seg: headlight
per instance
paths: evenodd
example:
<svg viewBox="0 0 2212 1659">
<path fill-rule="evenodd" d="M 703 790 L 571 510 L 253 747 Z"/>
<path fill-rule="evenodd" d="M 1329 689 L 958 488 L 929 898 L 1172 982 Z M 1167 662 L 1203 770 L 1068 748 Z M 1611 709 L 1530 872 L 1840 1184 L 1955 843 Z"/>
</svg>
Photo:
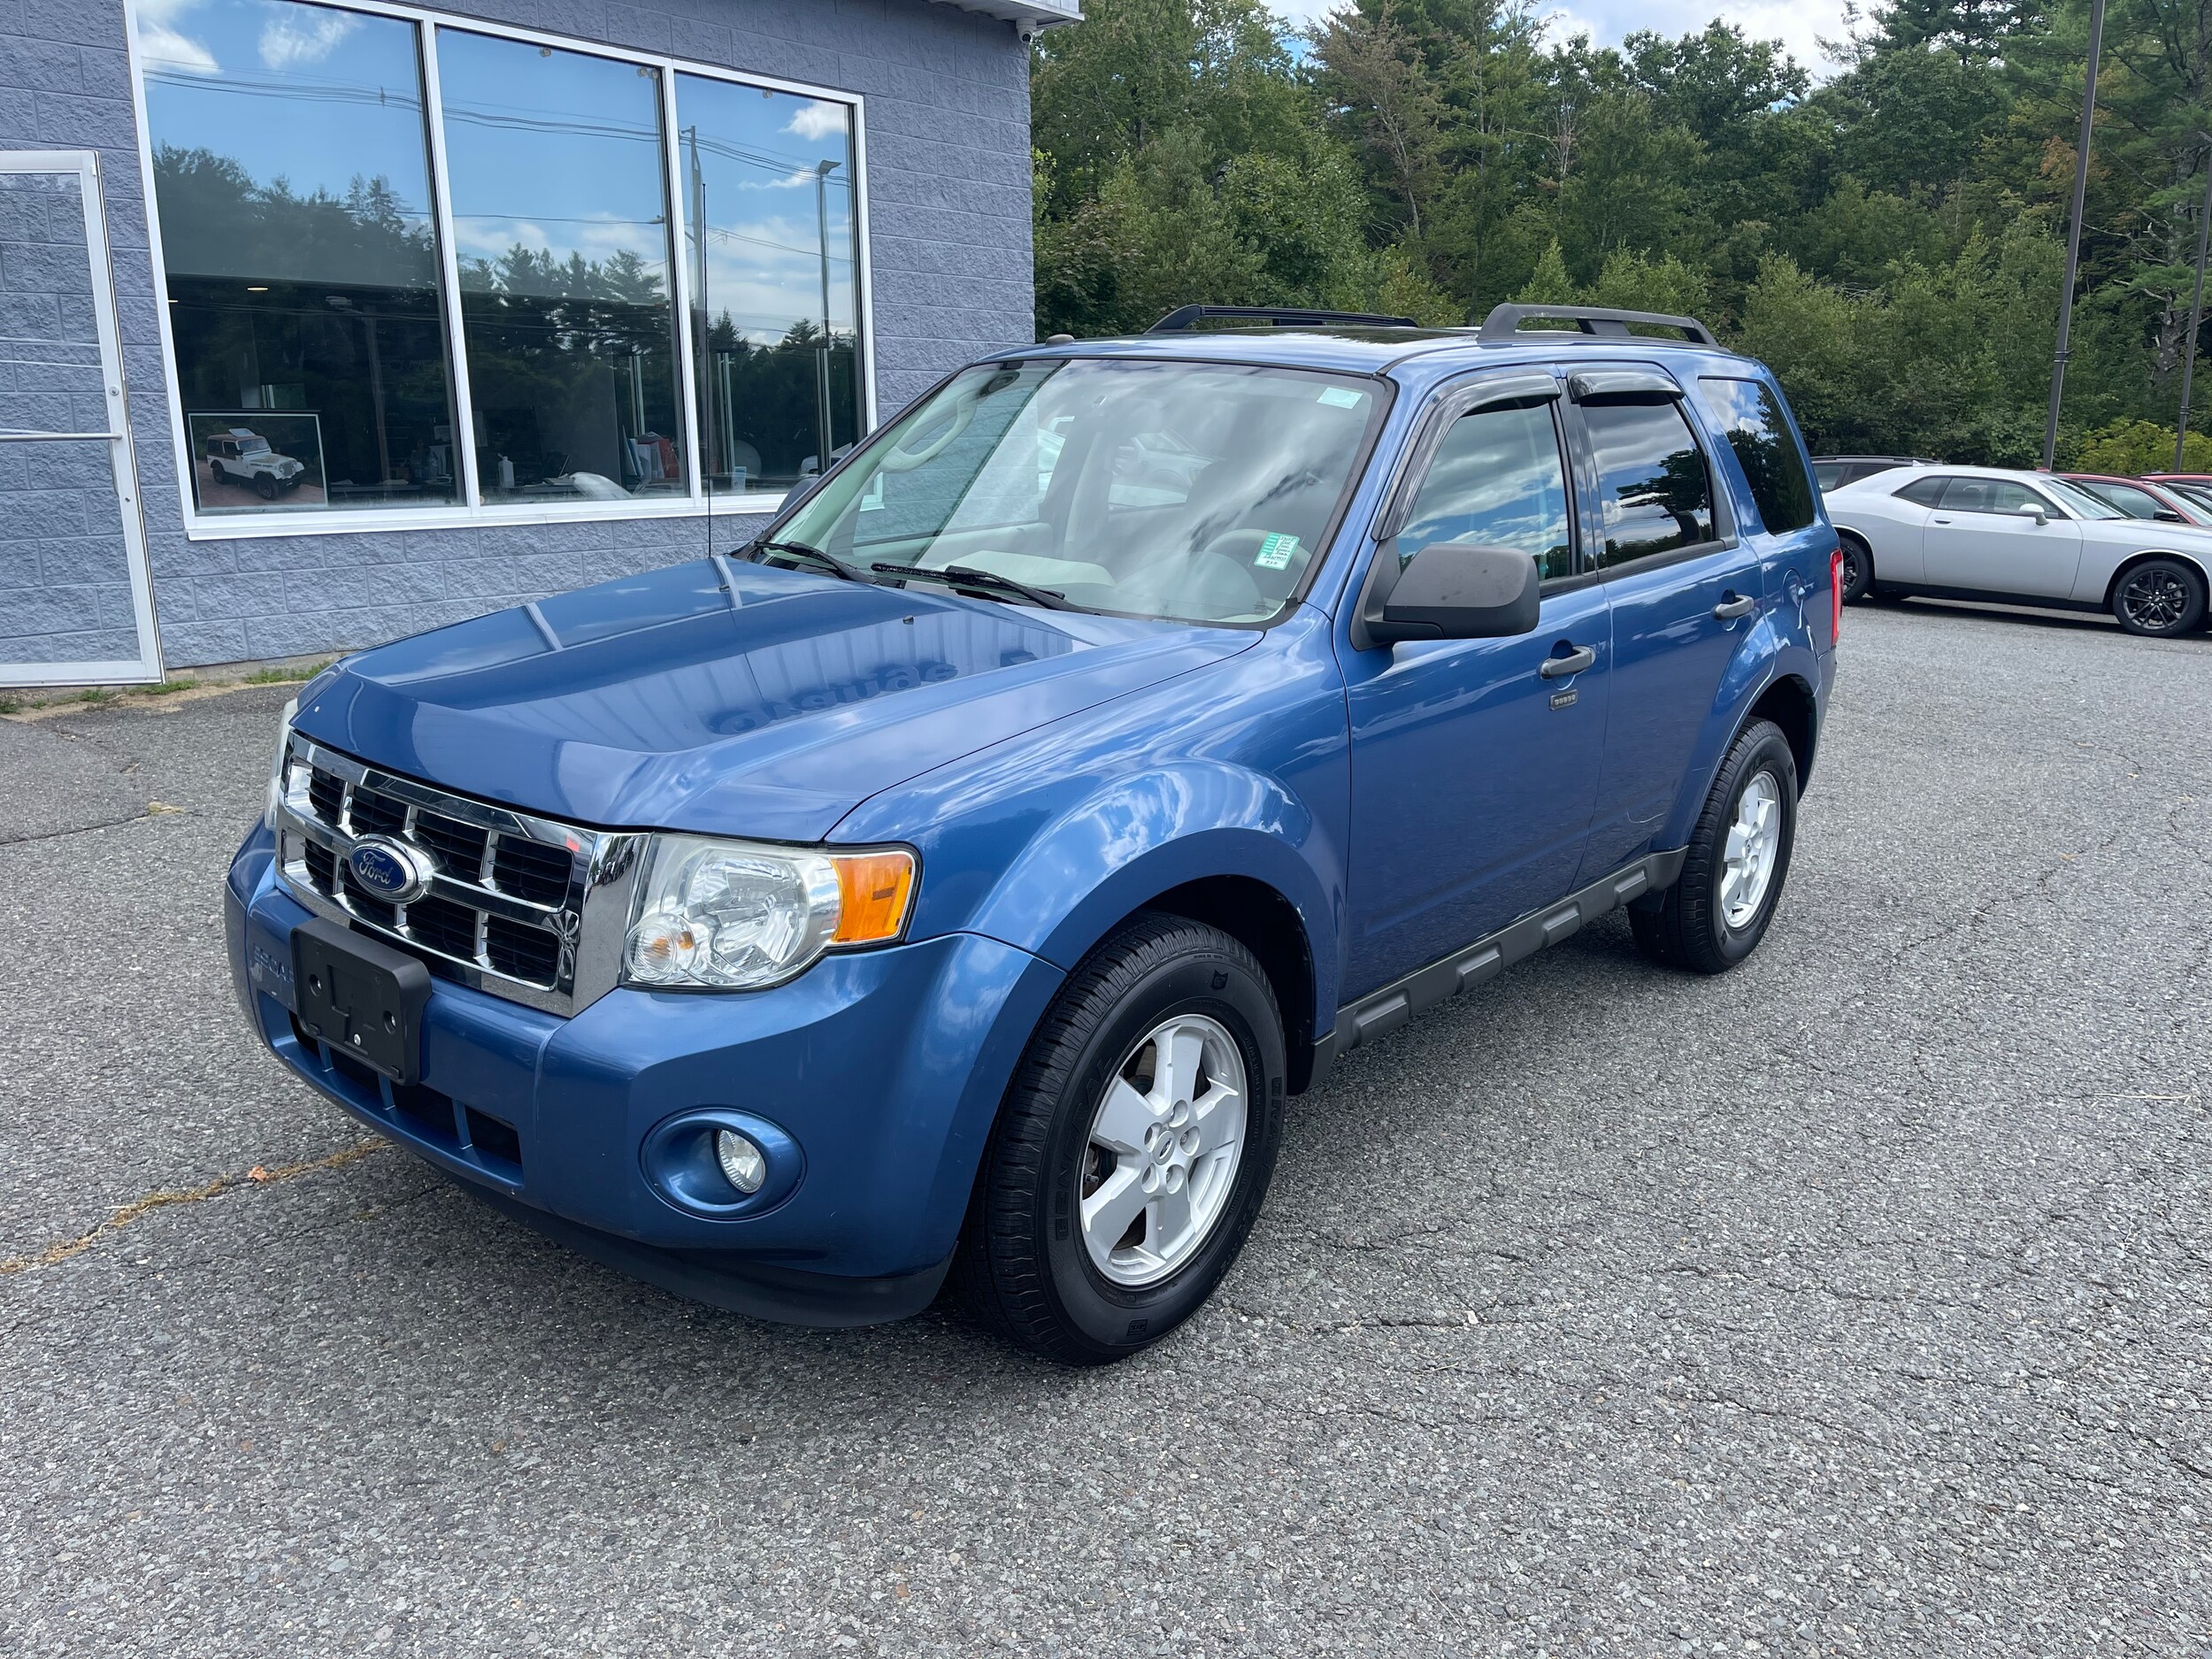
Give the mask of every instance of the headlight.
<svg viewBox="0 0 2212 1659">
<path fill-rule="evenodd" d="M 624 955 L 623 979 L 636 985 L 740 990 L 765 987 L 791 979 L 831 949 L 879 944 L 895 940 L 903 930 L 914 886 L 915 856 L 903 849 L 828 853 L 775 847 L 672 833 L 651 838 Z"/>
<path fill-rule="evenodd" d="M 286 704 L 282 713 L 276 747 L 273 758 L 265 809 L 265 824 L 273 830 L 275 826 L 278 810 L 285 797 L 286 785 L 286 764 L 293 721 L 299 707 L 299 699 L 296 696 Z"/>
</svg>

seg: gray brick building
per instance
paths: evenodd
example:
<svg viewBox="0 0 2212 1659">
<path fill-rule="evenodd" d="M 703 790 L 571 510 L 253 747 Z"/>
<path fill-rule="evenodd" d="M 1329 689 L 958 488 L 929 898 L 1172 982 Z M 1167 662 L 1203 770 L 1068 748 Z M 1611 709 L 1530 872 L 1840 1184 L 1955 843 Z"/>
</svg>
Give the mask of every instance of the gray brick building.
<svg viewBox="0 0 2212 1659">
<path fill-rule="evenodd" d="M 181 667 L 354 648 L 740 541 L 791 490 L 945 372 L 985 349 L 1032 338 L 1027 36 L 1077 15 L 1076 0 L 472 0 L 465 12 L 360 0 L 18 0 L 0 10 L 0 685 L 143 679 Z"/>
</svg>

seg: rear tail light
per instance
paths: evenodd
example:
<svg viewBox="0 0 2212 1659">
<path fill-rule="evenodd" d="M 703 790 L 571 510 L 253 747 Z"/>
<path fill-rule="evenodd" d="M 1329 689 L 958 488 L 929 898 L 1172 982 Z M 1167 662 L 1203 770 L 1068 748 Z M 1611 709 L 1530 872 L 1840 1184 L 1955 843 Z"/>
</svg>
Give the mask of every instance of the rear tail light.
<svg viewBox="0 0 2212 1659">
<path fill-rule="evenodd" d="M 1844 580 L 1845 554 L 1839 544 L 1832 553 L 1830 562 L 1831 588 L 1831 643 L 1833 647 L 1839 640 L 1844 599 Z"/>
</svg>

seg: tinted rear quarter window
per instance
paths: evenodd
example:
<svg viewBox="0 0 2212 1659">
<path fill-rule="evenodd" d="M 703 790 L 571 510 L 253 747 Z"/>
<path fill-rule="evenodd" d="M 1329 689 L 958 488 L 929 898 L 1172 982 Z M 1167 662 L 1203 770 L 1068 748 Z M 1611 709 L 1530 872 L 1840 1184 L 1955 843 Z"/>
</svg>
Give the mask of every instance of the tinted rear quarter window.
<svg viewBox="0 0 2212 1659">
<path fill-rule="evenodd" d="M 1746 477 L 1765 531 L 1780 534 L 1805 527 L 1815 520 L 1815 492 L 1783 406 L 1773 389 L 1760 380 L 1747 378 L 1706 377 L 1698 382 L 1701 397 L 1716 426 L 1724 434 Z"/>
<path fill-rule="evenodd" d="M 1918 479 L 1893 492 L 1899 498 L 1932 508 L 1939 504 L 1949 479 L 1941 477 Z"/>
<path fill-rule="evenodd" d="M 1603 565 L 1609 566 L 1713 540 L 1714 534 L 1709 480 L 1705 459 L 1678 405 L 1671 398 L 1662 402 L 1586 403 L 1581 411 L 1597 464 L 1604 534 Z"/>
</svg>

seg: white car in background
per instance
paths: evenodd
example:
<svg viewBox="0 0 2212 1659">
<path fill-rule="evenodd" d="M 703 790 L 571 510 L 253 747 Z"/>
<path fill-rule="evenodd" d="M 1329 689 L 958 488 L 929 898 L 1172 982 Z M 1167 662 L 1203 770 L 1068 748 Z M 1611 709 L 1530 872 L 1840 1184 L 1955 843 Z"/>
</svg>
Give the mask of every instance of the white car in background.
<svg viewBox="0 0 2212 1659">
<path fill-rule="evenodd" d="M 1871 594 L 1911 595 L 2109 612 L 2131 633 L 2164 638 L 2203 626 L 2212 580 L 2212 530 L 2131 518 L 2065 480 L 2045 473 L 1983 467 L 1921 465 L 1887 469 L 1824 495 L 1845 553 L 1845 598 L 1858 601 Z"/>
</svg>

